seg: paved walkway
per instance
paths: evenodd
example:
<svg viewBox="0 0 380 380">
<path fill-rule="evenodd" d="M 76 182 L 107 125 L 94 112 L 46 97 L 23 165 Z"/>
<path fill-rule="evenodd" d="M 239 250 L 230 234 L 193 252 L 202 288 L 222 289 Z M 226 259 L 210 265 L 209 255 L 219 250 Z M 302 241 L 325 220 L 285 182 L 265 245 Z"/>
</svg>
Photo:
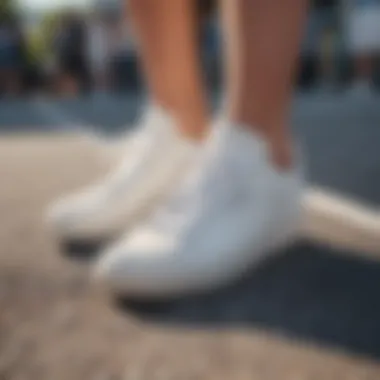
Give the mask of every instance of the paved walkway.
<svg viewBox="0 0 380 380">
<path fill-rule="evenodd" d="M 62 256 L 43 224 L 42 213 L 45 206 L 60 193 L 84 184 L 107 169 L 89 142 L 76 136 L 37 133 L 27 137 L 5 136 L 0 139 L 0 176 L 3 180 L 0 189 L 0 377 L 8 380 L 179 379 L 290 379 L 380 379 L 380 368 L 377 363 L 380 358 L 380 297 L 380 263 L 302 242 L 277 258 L 263 264 L 240 283 L 211 296 L 184 299 L 173 303 L 152 305 L 126 304 L 112 305 L 89 282 L 87 276 L 90 262 L 76 262 Z M 305 98 L 298 100 L 294 117 L 296 131 L 307 147 L 311 181 L 343 191 L 375 206 L 380 204 L 379 159 L 378 146 L 380 139 L 380 111 L 375 101 L 355 102 L 356 107 L 348 107 L 347 101 L 335 102 L 322 98 L 315 102 Z"/>
</svg>

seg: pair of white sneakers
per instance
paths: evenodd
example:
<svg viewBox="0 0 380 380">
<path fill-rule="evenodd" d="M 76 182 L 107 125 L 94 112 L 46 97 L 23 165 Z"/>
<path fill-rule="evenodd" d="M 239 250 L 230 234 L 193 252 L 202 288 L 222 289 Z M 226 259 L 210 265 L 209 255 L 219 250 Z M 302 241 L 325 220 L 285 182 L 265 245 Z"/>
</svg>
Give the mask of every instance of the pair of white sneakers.
<svg viewBox="0 0 380 380">
<path fill-rule="evenodd" d="M 233 280 L 254 264 L 293 238 L 299 226 L 303 180 L 301 171 L 297 168 L 284 172 L 279 171 L 271 162 L 265 141 L 257 135 L 246 131 L 243 127 L 222 121 L 217 124 L 205 144 L 199 146 L 186 140 L 177 132 L 174 123 L 168 115 L 157 107 L 151 107 L 138 130 L 129 139 L 125 156 L 117 169 L 99 183 L 58 202 L 49 210 L 49 222 L 61 239 L 88 240 L 109 239 L 113 241 L 101 254 L 95 263 L 94 276 L 118 295 L 153 298 L 175 296 L 213 289 Z"/>
</svg>

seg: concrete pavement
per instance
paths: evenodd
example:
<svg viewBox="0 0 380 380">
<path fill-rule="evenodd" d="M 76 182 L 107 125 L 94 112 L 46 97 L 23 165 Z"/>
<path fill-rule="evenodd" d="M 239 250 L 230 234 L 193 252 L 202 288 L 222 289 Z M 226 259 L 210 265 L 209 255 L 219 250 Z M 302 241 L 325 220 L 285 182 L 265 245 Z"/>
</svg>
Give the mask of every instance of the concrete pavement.
<svg viewBox="0 0 380 380">
<path fill-rule="evenodd" d="M 192 373 L 192 368 L 207 358 L 212 364 L 202 364 L 199 378 L 286 379 L 379 379 L 380 372 L 376 363 L 380 358 L 380 263 L 319 245 L 301 242 L 276 258 L 264 263 L 238 284 L 214 294 L 162 304 L 121 303 L 116 312 L 99 297 L 87 281 L 87 265 L 69 262 L 60 258 L 57 248 L 41 222 L 42 211 L 47 203 L 61 192 L 82 185 L 105 169 L 86 140 L 55 135 L 69 126 L 63 121 L 35 104 L 0 104 L 0 123 L 4 132 L 33 132 L 33 136 L 26 137 L 3 136 L 0 140 L 0 175 L 3 180 L 0 195 L 1 226 L 0 233 L 0 358 L 0 374 L 12 380 L 32 370 L 38 375 L 27 379 L 94 379 L 90 367 L 114 377 L 102 377 L 108 379 L 129 379 L 121 375 L 124 364 L 144 372 L 144 367 L 154 366 L 156 358 L 167 371 L 178 367 L 179 373 Z M 295 134 L 305 143 L 311 182 L 354 197 L 376 208 L 380 203 L 380 114 L 379 99 L 338 98 L 315 95 L 299 97 L 295 101 L 293 117 Z M 126 98 L 103 103 L 103 111 L 93 109 L 80 102 L 47 103 L 57 108 L 61 114 L 90 125 L 96 120 L 98 129 L 110 134 L 120 130 L 133 119 L 138 98 Z M 21 351 L 24 346 L 34 346 L 33 350 Z"/>
</svg>

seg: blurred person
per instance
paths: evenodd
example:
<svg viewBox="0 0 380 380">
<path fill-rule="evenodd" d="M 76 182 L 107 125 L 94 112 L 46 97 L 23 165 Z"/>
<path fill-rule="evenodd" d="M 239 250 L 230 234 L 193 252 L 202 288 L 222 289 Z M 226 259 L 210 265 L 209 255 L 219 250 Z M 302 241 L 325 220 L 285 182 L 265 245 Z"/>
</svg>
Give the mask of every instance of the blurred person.
<svg viewBox="0 0 380 380">
<path fill-rule="evenodd" d="M 52 76 L 50 70 L 49 72 L 51 61 L 51 52 L 49 48 L 50 44 L 49 37 L 45 35 L 44 30 L 39 28 L 28 30 L 25 43 L 26 47 L 26 61 L 27 61 L 25 73 L 25 85 L 27 93 L 35 97 L 43 96 L 49 88 L 48 84 Z"/>
<path fill-rule="evenodd" d="M 208 0 L 201 3 L 200 13 L 201 31 L 200 39 L 202 48 L 202 55 L 204 59 L 204 69 L 206 74 L 207 84 L 209 84 L 212 89 L 218 88 L 221 83 L 221 74 L 220 55 L 221 51 L 220 40 L 220 32 L 218 22 L 217 12 L 215 10 L 215 0 Z"/>
<path fill-rule="evenodd" d="M 136 43 L 130 22 L 127 17 L 120 19 L 119 17 L 115 20 L 110 20 L 111 25 L 110 30 L 111 40 L 112 42 L 110 52 L 111 67 L 110 70 L 110 78 L 112 89 L 114 92 L 126 90 L 124 89 L 130 90 L 139 86 L 140 75 L 136 67 L 135 57 L 136 47 Z"/>
<path fill-rule="evenodd" d="M 371 90 L 372 79 L 374 74 L 375 62 L 375 56 L 380 52 L 380 0 L 350 0 L 342 4 L 345 8 L 345 14 L 347 34 L 347 42 L 354 59 L 354 80 L 352 86 L 352 91 L 359 94 L 369 94 Z"/>
<path fill-rule="evenodd" d="M 305 36 L 303 43 L 303 54 L 307 57 L 309 61 L 316 62 L 317 88 L 323 91 L 331 91 L 336 83 L 334 40 L 336 30 L 338 26 L 337 7 L 337 0 L 314 0 L 311 2 L 312 8 L 308 21 Z"/>
<path fill-rule="evenodd" d="M 58 91 L 62 94 L 73 96 L 84 90 L 88 86 L 89 78 L 89 70 L 86 57 L 86 30 L 85 23 L 81 16 L 73 12 L 66 12 L 62 17 L 58 26 L 54 40 L 54 45 L 57 64 L 58 86 Z"/>
<path fill-rule="evenodd" d="M 111 39 L 112 43 L 110 51 L 110 78 L 111 86 L 113 91 L 121 91 L 125 84 L 125 75 L 127 72 L 129 76 L 134 76 L 128 64 L 132 61 L 129 60 L 131 57 L 134 64 L 134 54 L 135 48 L 133 39 L 130 31 L 129 24 L 123 20 L 117 20 L 111 28 Z"/>
<path fill-rule="evenodd" d="M 17 95 L 21 91 L 24 60 L 25 47 L 21 29 L 15 19 L 11 17 L 1 20 L 0 23 L 0 85 L 4 93 L 9 96 Z"/>
<path fill-rule="evenodd" d="M 100 15 L 93 14 L 88 23 L 87 28 L 87 61 L 91 72 L 92 84 L 92 89 L 95 95 L 104 94 L 108 89 L 109 85 L 110 57 L 110 45 L 111 43 L 109 29 L 107 25 Z"/>
<path fill-rule="evenodd" d="M 203 84 L 199 53 L 196 8 L 193 0 L 130 0 L 129 5 L 138 41 L 139 51 L 151 96 L 151 103 L 140 127 L 130 142 L 129 149 L 117 170 L 101 182 L 55 204 L 49 214 L 51 224 L 62 239 L 90 239 L 108 238 L 115 241 L 103 251 L 95 267 L 95 276 L 117 293 L 135 296 L 165 296 L 211 289 L 231 280 L 294 236 L 298 226 L 302 185 L 301 163 L 291 136 L 288 117 L 299 50 L 307 7 L 307 0 L 244 0 L 221 0 L 222 25 L 224 29 L 226 98 L 216 123 L 210 129 L 210 113 Z"/>
</svg>

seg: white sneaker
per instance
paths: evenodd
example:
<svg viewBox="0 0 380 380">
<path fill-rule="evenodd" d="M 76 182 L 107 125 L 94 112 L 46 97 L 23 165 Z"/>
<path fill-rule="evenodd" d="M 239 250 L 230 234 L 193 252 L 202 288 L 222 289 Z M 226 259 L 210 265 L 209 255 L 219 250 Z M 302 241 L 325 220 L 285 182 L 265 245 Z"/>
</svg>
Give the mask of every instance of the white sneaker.
<svg viewBox="0 0 380 380">
<path fill-rule="evenodd" d="M 265 142 L 259 137 L 239 127 L 231 127 L 226 124 L 210 141 L 205 150 L 205 155 L 196 172 L 191 175 L 178 193 L 149 221 L 133 231 L 104 252 L 95 268 L 94 276 L 118 295 L 153 298 L 176 296 L 201 291 L 211 290 L 236 278 L 249 267 L 292 238 L 298 229 L 301 210 L 300 202 L 303 184 L 302 176 L 298 170 L 280 172 L 271 164 Z"/>
<path fill-rule="evenodd" d="M 158 124 L 168 124 L 171 122 L 166 112 L 164 112 L 161 108 L 151 104 L 147 106 L 143 112 L 142 117 L 138 120 L 137 124 L 133 126 L 133 129 L 122 133 L 119 135 L 108 138 L 103 136 L 96 141 L 98 150 L 102 156 L 103 160 L 111 165 L 115 165 L 128 155 L 133 156 L 133 148 L 137 147 L 138 150 L 140 145 L 135 142 L 146 139 L 150 139 L 152 135 L 151 133 L 155 130 L 154 126 Z"/>
<path fill-rule="evenodd" d="M 98 183 L 59 201 L 50 209 L 48 220 L 58 236 L 64 239 L 78 241 L 96 241 L 114 237 L 134 223 L 147 212 L 176 184 L 191 162 L 197 150 L 195 145 L 187 141 L 178 134 L 171 119 L 165 114 L 158 110 L 153 110 L 149 116 L 148 121 L 142 129 L 135 134 L 129 145 L 129 149 L 118 168 L 104 179 Z"/>
</svg>

